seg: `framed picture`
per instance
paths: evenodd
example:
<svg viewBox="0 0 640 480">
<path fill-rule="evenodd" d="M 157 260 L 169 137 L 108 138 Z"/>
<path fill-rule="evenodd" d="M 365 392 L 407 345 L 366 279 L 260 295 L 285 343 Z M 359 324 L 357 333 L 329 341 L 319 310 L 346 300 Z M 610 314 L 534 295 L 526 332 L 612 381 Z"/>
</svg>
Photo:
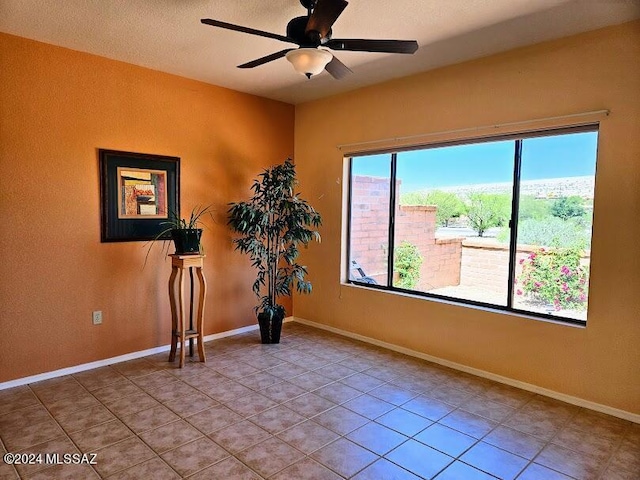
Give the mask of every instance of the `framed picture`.
<svg viewBox="0 0 640 480">
<path fill-rule="evenodd" d="M 156 239 L 167 226 L 162 223 L 168 221 L 171 213 L 179 214 L 179 158 L 166 156 L 99 149 L 101 208 L 101 242 L 144 241 Z M 168 233 L 158 238 L 164 239 L 171 237 Z"/>
</svg>

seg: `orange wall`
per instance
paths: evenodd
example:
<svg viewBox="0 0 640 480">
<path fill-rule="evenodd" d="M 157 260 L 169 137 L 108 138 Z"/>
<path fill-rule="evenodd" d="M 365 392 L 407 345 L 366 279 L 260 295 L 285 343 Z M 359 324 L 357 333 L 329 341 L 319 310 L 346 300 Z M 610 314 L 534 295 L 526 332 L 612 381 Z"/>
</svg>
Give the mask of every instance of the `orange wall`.
<svg viewBox="0 0 640 480">
<path fill-rule="evenodd" d="M 181 202 L 183 215 L 199 204 L 214 204 L 216 221 L 204 235 L 205 271 L 209 286 L 205 323 L 205 335 L 254 324 L 252 284 L 254 274 L 246 258 L 232 251 L 231 238 L 225 219 L 226 203 L 247 198 L 251 179 L 263 168 L 293 154 L 294 110 L 293 106 L 82 53 L 0 33 L 0 268 L 0 382 L 154 347 L 170 342 L 170 320 L 167 284 L 171 266 L 156 245 L 144 270 L 144 242 L 100 243 L 98 148 L 170 155 L 181 157 Z M 91 311 L 103 310 L 104 325 L 92 326 Z"/>
<path fill-rule="evenodd" d="M 448 360 L 633 413 L 640 414 L 640 256 L 638 252 L 640 230 L 640 21 L 630 23 L 521 49 L 405 78 L 296 107 L 295 153 L 301 180 L 309 199 L 324 216 L 323 242 L 303 253 L 314 284 L 314 294 L 294 298 L 296 316 L 391 343 Z M 428 300 L 373 291 L 341 284 L 341 242 L 343 215 L 343 157 L 337 145 L 592 111 L 607 108 L 613 113 L 601 122 L 596 183 L 588 327 L 580 328 Z"/>
</svg>

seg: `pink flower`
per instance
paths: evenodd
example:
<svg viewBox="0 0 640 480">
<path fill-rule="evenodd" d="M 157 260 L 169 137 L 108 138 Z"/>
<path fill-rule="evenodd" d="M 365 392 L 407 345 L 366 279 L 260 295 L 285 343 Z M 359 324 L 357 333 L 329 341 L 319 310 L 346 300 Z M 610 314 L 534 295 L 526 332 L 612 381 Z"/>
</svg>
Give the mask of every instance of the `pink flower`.
<svg viewBox="0 0 640 480">
<path fill-rule="evenodd" d="M 520 265 L 524 264 L 525 259 L 524 261 L 524 259 L 520 259 L 519 262 Z"/>
<path fill-rule="evenodd" d="M 546 251 L 544 248 L 540 248 L 539 250 L 542 254 L 543 253 Z"/>
<path fill-rule="evenodd" d="M 563 283 L 562 288 L 564 292 L 567 292 L 569 288 L 567 284 L 568 283 Z"/>
<path fill-rule="evenodd" d="M 516 293 L 518 295 L 522 295 L 523 291 L 522 293 L 522 290 L 518 289 Z"/>
<path fill-rule="evenodd" d="M 535 282 L 534 284 L 536 288 L 540 288 L 542 284 L 539 282 Z"/>
</svg>

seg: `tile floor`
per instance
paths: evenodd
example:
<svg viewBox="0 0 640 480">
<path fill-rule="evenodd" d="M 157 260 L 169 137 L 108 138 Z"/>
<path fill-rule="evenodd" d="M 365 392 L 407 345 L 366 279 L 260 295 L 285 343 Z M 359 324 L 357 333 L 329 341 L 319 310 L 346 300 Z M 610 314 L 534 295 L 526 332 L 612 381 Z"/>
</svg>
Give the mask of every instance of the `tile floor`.
<svg viewBox="0 0 640 480">
<path fill-rule="evenodd" d="M 294 323 L 285 324 L 281 344 L 262 346 L 257 331 L 207 343 L 207 363 L 190 362 L 182 370 L 169 363 L 165 353 L 0 392 L 0 435 L 2 452 L 41 453 L 96 453 L 97 465 L 7 465 L 0 461 L 0 479 L 28 478 L 33 479 L 224 479 L 325 480 L 351 478 L 359 480 L 410 479 L 463 480 L 490 479 L 549 480 L 572 479 L 640 480 L 640 426 L 322 331 Z"/>
</svg>

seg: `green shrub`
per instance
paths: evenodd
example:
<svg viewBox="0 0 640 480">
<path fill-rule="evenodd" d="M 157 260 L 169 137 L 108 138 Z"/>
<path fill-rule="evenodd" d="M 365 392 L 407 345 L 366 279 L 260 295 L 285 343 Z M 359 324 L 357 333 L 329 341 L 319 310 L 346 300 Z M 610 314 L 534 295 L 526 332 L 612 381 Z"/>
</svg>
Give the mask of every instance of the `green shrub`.
<svg viewBox="0 0 640 480">
<path fill-rule="evenodd" d="M 585 309 L 587 304 L 589 268 L 580 264 L 580 260 L 582 252 L 580 248 L 560 248 L 548 250 L 541 248 L 519 261 L 522 266 L 522 272 L 517 280 L 516 295 L 527 294 L 537 301 L 553 306 L 556 310 L 565 309 Z"/>
<path fill-rule="evenodd" d="M 550 247 L 568 248 L 577 247 L 585 248 L 591 240 L 589 233 L 585 228 L 570 220 L 562 220 L 556 217 L 550 217 L 545 220 L 537 220 L 531 219 L 518 223 L 518 243 L 528 245 L 538 245 Z"/>
<path fill-rule="evenodd" d="M 464 213 L 464 204 L 460 198 L 454 193 L 438 190 L 434 190 L 429 192 L 409 192 L 401 195 L 400 202 L 403 205 L 432 205 L 437 207 L 436 215 L 436 219 L 438 226 L 447 226 L 449 221 L 453 218 L 457 218 Z"/>
<path fill-rule="evenodd" d="M 588 248 L 590 241 L 590 235 L 588 229 L 571 220 L 565 220 L 555 217 L 548 217 L 544 220 L 528 219 L 519 221 L 518 226 L 518 238 L 517 240 L 519 244 L 564 248 L 579 247 L 584 248 Z M 500 231 L 497 237 L 499 241 L 507 242 L 509 238 L 509 229 L 505 228 Z"/>
<path fill-rule="evenodd" d="M 535 196 L 529 195 L 524 195 L 520 197 L 519 206 L 519 217 L 520 221 L 531 218 L 534 219 L 541 220 L 550 216 L 550 205 L 548 200 L 536 198 Z"/>
<path fill-rule="evenodd" d="M 398 274 L 398 281 L 394 282 L 394 286 L 406 289 L 414 289 L 418 282 L 420 277 L 420 268 L 423 262 L 423 258 L 416 246 L 404 240 L 400 245 L 395 248 L 394 261 L 394 266 L 395 270 Z"/>
<path fill-rule="evenodd" d="M 568 197 L 561 197 L 555 200 L 554 201 L 551 206 L 550 211 L 553 216 L 566 220 L 572 218 L 580 218 L 584 216 L 586 212 L 582 198 L 578 196 L 572 196 Z"/>
<path fill-rule="evenodd" d="M 498 227 L 503 225 L 508 221 L 510 214 L 511 201 L 509 195 L 503 194 L 471 193 L 468 197 L 468 202 L 466 205 L 465 212 L 472 228 L 478 232 L 478 236 L 482 237 L 485 231 L 493 227 Z"/>
</svg>

